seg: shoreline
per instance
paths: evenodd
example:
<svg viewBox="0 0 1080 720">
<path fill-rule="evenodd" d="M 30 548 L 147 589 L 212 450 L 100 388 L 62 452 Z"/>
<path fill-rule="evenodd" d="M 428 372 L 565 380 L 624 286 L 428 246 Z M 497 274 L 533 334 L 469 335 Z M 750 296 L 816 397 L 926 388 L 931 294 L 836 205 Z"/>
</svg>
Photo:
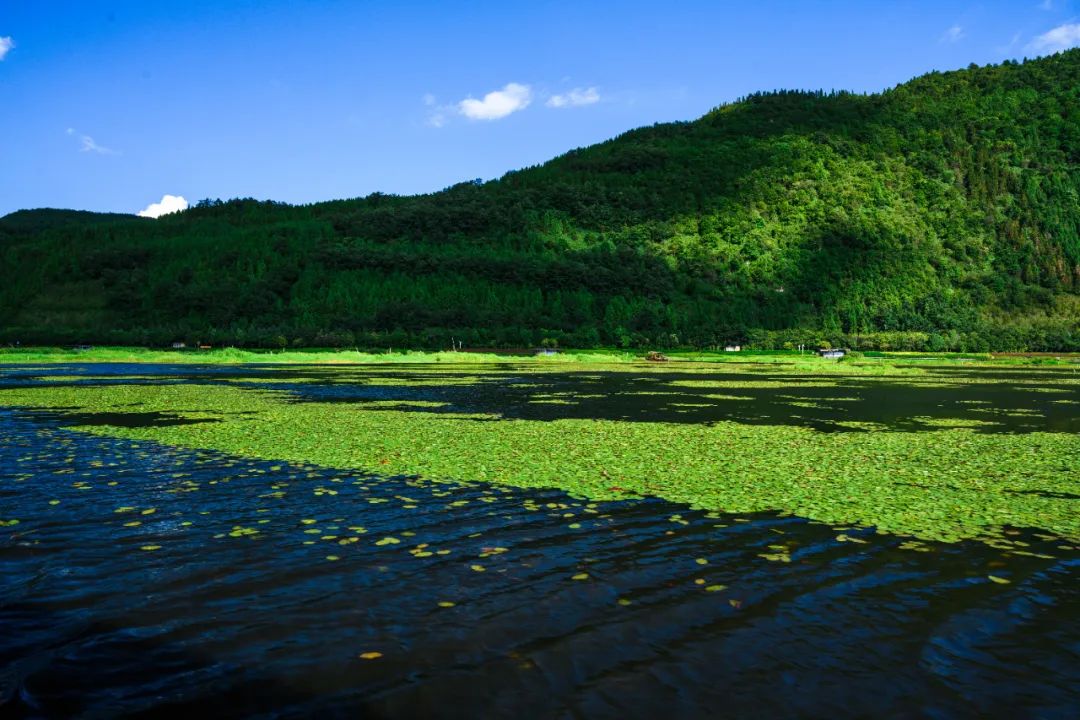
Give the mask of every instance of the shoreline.
<svg viewBox="0 0 1080 720">
<path fill-rule="evenodd" d="M 552 355 L 526 354 L 519 350 L 497 351 L 430 351 L 414 350 L 382 352 L 351 350 L 250 350 L 228 347 L 205 350 L 171 350 L 117 346 L 103 346 L 84 349 L 50 347 L 0 348 L 0 365 L 92 363 L 213 364 L 302 364 L 335 365 L 430 364 L 476 364 L 517 363 L 546 365 L 581 364 L 626 364 L 646 361 L 646 351 L 632 351 L 604 348 L 559 351 Z M 841 362 L 848 365 L 889 363 L 922 364 L 933 362 L 999 365 L 1080 365 L 1080 353 L 957 353 L 879 352 L 852 353 Z M 694 362 L 722 364 L 744 362 L 785 364 L 792 363 L 837 364 L 837 360 L 819 358 L 814 352 L 746 350 L 735 352 L 684 350 L 662 351 L 670 363 Z M 664 362 L 650 362 L 651 366 L 663 367 Z"/>
</svg>

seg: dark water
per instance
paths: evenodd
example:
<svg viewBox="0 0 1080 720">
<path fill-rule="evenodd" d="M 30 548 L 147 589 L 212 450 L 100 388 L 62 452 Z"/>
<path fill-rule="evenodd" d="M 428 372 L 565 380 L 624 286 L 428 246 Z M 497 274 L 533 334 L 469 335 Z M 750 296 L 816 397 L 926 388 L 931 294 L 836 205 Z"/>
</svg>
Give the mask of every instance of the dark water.
<svg viewBox="0 0 1080 720">
<path fill-rule="evenodd" d="M 932 544 L 772 515 L 717 516 L 656 500 L 592 504 L 560 494 L 376 477 L 91 436 L 63 429 L 64 415 L 0 410 L 0 521 L 20 520 L 0 528 L 0 717 L 190 716 L 195 717 L 937 717 L 1077 718 L 1080 705 L 1080 550 L 1033 531 L 1014 530 L 1007 544 Z"/>
<path fill-rule="evenodd" d="M 727 421 L 752 426 L 789 425 L 825 432 L 870 432 L 851 423 L 870 424 L 875 431 L 921 432 L 942 430 L 936 421 L 949 420 L 949 428 L 965 427 L 980 433 L 1080 432 L 1080 365 L 1008 367 L 932 366 L 921 368 L 922 374 L 843 375 L 832 373 L 791 373 L 768 363 L 735 363 L 711 372 L 698 365 L 695 370 L 626 366 L 615 372 L 589 368 L 537 373 L 535 364 L 471 365 L 302 366 L 216 366 L 115 363 L 107 364 L 8 366 L 0 375 L 0 388 L 51 384 L 50 376 L 65 376 L 64 386 L 73 382 L 97 385 L 228 384 L 289 392 L 294 402 L 380 403 L 374 410 L 443 413 L 478 412 L 508 418 L 541 421 L 575 419 L 706 424 Z M 416 406 L 417 401 L 441 404 L 437 406 Z M 137 416 L 126 424 L 146 424 Z M 86 375 L 85 379 L 71 381 L 71 376 Z"/>
</svg>

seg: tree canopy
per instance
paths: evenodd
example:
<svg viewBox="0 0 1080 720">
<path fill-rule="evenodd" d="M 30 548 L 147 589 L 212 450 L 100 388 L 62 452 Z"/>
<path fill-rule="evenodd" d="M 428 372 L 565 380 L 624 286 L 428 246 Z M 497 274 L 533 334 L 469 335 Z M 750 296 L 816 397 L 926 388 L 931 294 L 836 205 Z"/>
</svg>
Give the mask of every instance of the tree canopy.
<svg viewBox="0 0 1080 720">
<path fill-rule="evenodd" d="M 405 197 L 380 194 L 303 206 L 246 199 L 201 202 L 185 212 L 153 220 L 69 211 L 19 211 L 0 220 L 0 341 L 160 344 L 178 340 L 270 346 L 447 346 L 452 338 L 472 346 L 531 346 L 546 340 L 569 346 L 711 346 L 737 340 L 768 347 L 823 341 L 873 349 L 994 350 L 1080 350 L 1080 49 L 1041 59 L 926 75 L 877 95 L 785 90 L 756 94 L 717 108 L 697 120 L 641 128 L 489 182 L 469 181 L 432 194 Z"/>
</svg>

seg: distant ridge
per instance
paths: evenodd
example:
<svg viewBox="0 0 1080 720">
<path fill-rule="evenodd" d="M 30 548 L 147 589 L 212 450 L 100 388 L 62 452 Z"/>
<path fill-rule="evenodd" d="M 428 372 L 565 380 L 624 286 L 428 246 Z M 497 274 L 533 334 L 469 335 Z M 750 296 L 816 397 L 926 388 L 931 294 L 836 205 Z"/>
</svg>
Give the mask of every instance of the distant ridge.
<svg viewBox="0 0 1080 720">
<path fill-rule="evenodd" d="M 783 91 L 756 94 L 717 108 L 695 121 L 653 125 L 488 182 L 466 182 L 433 194 L 405 197 L 382 195 L 299 206 L 251 200 L 205 201 L 185 212 L 151 220 L 50 210 L 13 213 L 0 221 L 0 341 L 156 344 L 178 340 L 249 345 L 405 347 L 576 345 L 713 346 L 735 341 L 768 348 L 825 342 L 869 349 L 1051 351 L 1080 349 L 1080 49 L 1044 58 L 926 75 L 876 95 Z"/>
<path fill-rule="evenodd" d="M 141 221 L 145 219 L 133 214 L 112 213 L 46 208 L 37 209 L 19 210 L 0 217 L 0 229 L 13 233 L 33 233 L 70 225 L 120 222 L 125 221 Z"/>
</svg>

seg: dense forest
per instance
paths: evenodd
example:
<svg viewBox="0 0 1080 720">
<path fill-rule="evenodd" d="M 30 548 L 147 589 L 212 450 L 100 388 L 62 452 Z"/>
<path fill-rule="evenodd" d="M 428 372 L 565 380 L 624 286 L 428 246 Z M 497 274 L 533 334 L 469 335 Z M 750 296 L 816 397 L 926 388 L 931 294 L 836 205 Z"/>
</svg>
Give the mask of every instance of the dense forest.
<svg viewBox="0 0 1080 720">
<path fill-rule="evenodd" d="M 867 349 L 991 350 L 1080 350 L 1080 49 L 1045 58 L 924 76 L 879 94 L 785 91 L 756 94 L 717 108 L 696 121 L 648 126 L 489 182 L 466 182 L 432 194 L 408 197 L 384 195 L 299 206 L 251 200 L 211 201 L 160 219 L 51 210 L 21 211 L 0 219 L 0 341 L 27 344 L 78 342 L 157 345 L 178 341 L 249 346 L 470 347 L 559 346 L 704 347 L 740 340 L 762 348 L 821 342 Z"/>
</svg>

